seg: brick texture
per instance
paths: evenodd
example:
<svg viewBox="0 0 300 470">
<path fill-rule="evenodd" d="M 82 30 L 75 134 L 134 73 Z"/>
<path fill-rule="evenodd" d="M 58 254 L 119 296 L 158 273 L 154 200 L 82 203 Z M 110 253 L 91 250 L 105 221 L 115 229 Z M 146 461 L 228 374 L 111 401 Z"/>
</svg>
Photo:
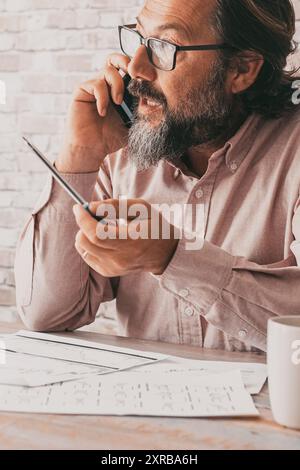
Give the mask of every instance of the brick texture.
<svg viewBox="0 0 300 470">
<path fill-rule="evenodd" d="M 33 140 L 50 158 L 54 159 L 61 145 L 66 113 L 70 100 L 70 95 L 75 85 L 89 78 L 102 67 L 105 57 L 118 47 L 118 42 L 116 26 L 122 23 L 130 23 L 144 0 L 0 0 L 0 79 L 6 83 L 7 99 L 6 105 L 0 103 L 0 313 L 0 321 L 11 321 L 16 318 L 13 267 L 14 253 L 17 236 L 23 223 L 44 185 L 45 173 L 43 168 L 26 147 L 21 139 L 22 133 L 31 136 Z M 97 328 L 107 332 L 114 332 L 113 306 L 104 310 L 104 317 L 109 319 L 99 322 Z M 300 0 L 295 0 L 296 13 L 299 20 L 296 37 L 300 42 Z"/>
<path fill-rule="evenodd" d="M 35 202 L 44 184 L 45 178 L 44 167 L 27 149 L 21 139 L 22 134 L 27 134 L 53 160 L 60 147 L 64 129 L 66 113 L 74 86 L 90 78 L 101 68 L 107 55 L 118 48 L 118 35 L 116 26 L 123 23 L 132 22 L 143 1 L 137 0 L 0 0 L 0 79 L 6 83 L 6 104 L 0 104 L 0 304 L 0 321 L 12 321 L 17 317 L 15 306 L 15 285 L 13 269 L 15 247 L 18 233 Z M 96 322 L 96 328 L 109 333 L 116 331 L 113 319 L 114 304 L 103 309 L 104 319 Z"/>
</svg>

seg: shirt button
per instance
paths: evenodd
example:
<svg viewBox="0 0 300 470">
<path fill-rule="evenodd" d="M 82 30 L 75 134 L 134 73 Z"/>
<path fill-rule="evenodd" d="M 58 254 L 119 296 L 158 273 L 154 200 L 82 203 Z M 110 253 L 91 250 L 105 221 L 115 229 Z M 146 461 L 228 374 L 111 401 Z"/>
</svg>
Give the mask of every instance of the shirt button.
<svg viewBox="0 0 300 470">
<path fill-rule="evenodd" d="M 194 312 L 193 308 L 191 307 L 186 307 L 184 311 L 185 315 L 188 317 L 189 317 L 193 316 Z"/>
<path fill-rule="evenodd" d="M 196 198 L 199 199 L 203 198 L 204 192 L 202 189 L 198 189 L 195 194 Z"/>
<path fill-rule="evenodd" d="M 182 289 L 179 293 L 180 296 L 184 298 L 187 298 L 189 295 L 189 290 L 187 289 Z"/>
<path fill-rule="evenodd" d="M 238 334 L 240 339 L 245 339 L 247 336 L 247 331 L 245 330 L 240 330 Z"/>
<path fill-rule="evenodd" d="M 232 162 L 231 166 L 230 164 L 230 168 L 234 173 L 238 168 L 238 166 L 236 162 Z"/>
</svg>

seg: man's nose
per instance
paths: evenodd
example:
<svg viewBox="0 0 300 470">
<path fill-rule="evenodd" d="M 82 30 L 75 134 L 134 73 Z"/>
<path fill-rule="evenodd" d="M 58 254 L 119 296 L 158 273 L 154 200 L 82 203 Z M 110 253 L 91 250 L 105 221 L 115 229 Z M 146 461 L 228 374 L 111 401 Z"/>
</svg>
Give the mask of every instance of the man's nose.
<svg viewBox="0 0 300 470">
<path fill-rule="evenodd" d="M 136 53 L 130 62 L 128 66 L 128 72 L 132 79 L 141 79 L 147 81 L 154 81 L 157 75 L 155 67 L 151 63 L 148 56 L 146 48 L 144 45 L 141 45 L 136 52 Z"/>
</svg>

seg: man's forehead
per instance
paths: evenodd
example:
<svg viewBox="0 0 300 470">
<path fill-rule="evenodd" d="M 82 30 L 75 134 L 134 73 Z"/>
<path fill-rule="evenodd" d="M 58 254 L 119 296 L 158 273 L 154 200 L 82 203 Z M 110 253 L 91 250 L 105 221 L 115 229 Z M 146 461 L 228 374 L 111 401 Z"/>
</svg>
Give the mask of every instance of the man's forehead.
<svg viewBox="0 0 300 470">
<path fill-rule="evenodd" d="M 209 22 L 212 16 L 216 4 L 216 0 L 146 0 L 143 8 L 139 15 L 142 22 L 147 24 L 147 29 L 151 29 L 151 31 L 160 29 L 163 25 L 168 24 L 185 29 L 188 35 L 192 35 L 194 31 L 199 31 L 200 26 L 203 26 Z"/>
</svg>

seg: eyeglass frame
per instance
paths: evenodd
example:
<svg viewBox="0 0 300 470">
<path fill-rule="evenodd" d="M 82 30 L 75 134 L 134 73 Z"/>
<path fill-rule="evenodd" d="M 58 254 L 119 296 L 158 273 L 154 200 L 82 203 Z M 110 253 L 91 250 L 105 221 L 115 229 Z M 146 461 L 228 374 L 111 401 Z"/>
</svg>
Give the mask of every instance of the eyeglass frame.
<svg viewBox="0 0 300 470">
<path fill-rule="evenodd" d="M 235 48 L 225 43 L 221 44 L 194 45 L 184 46 L 180 46 L 172 43 L 166 40 L 159 39 L 154 37 L 144 38 L 138 31 L 134 30 L 137 26 L 137 24 L 129 24 L 127 25 L 122 25 L 118 26 L 119 38 L 120 47 L 123 53 L 128 57 L 132 58 L 123 50 L 121 35 L 123 30 L 128 30 L 134 33 L 139 37 L 140 41 L 140 45 L 144 45 L 146 48 L 148 57 L 150 61 L 153 66 L 160 70 L 167 71 L 173 71 L 176 67 L 177 53 L 181 51 L 207 51 L 214 50 L 231 49 Z M 153 52 L 149 44 L 150 40 L 153 40 L 170 45 L 174 48 L 173 64 L 171 69 L 164 69 L 154 64 L 152 56 Z"/>
</svg>

